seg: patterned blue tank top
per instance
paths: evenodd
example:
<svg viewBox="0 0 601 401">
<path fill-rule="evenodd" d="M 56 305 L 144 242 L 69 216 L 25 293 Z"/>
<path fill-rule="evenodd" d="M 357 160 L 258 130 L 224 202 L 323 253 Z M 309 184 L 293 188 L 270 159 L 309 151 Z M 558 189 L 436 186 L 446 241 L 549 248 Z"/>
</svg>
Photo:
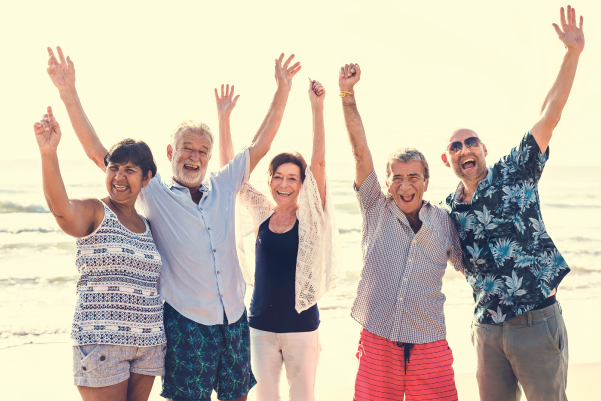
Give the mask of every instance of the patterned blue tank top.
<svg viewBox="0 0 601 401">
<path fill-rule="evenodd" d="M 89 235 L 77 239 L 76 265 L 81 276 L 77 284 L 77 301 L 71 335 L 74 345 L 101 344 L 122 345 L 142 347 L 158 345 L 166 342 L 163 324 L 163 304 L 157 290 L 157 283 L 162 263 L 160 254 L 154 243 L 151 231 L 145 218 L 146 231 L 142 233 L 134 233 L 122 225 L 115 214 L 106 204 L 102 203 L 105 210 L 103 220 L 97 229 Z"/>
</svg>

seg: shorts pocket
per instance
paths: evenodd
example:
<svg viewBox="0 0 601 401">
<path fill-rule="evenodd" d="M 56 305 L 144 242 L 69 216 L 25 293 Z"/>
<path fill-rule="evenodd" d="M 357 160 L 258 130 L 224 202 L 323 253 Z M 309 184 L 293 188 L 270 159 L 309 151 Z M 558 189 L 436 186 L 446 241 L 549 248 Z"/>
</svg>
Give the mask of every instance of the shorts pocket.
<svg viewBox="0 0 601 401">
<path fill-rule="evenodd" d="M 78 353 L 80 357 L 80 368 L 82 373 L 88 373 L 93 371 L 101 365 L 106 362 L 108 357 L 106 349 L 100 345 L 94 344 L 92 345 L 76 346 Z"/>
</svg>

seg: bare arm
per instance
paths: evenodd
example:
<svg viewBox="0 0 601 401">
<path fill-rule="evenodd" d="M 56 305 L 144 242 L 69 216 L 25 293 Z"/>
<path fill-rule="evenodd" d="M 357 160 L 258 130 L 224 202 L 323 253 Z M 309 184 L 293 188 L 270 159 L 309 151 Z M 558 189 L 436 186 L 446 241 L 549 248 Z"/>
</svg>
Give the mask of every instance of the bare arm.
<svg viewBox="0 0 601 401">
<path fill-rule="evenodd" d="M 252 172 L 256 166 L 269 150 L 281 123 L 292 83 L 292 79 L 301 68 L 300 63 L 298 62 L 289 67 L 289 66 L 295 54 L 291 55 L 282 66 L 282 61 L 285 54 L 281 54 L 279 59 L 275 60 L 275 76 L 278 87 L 275 93 L 274 97 L 267 114 L 261 126 L 255 135 L 249 148 L 250 160 L 250 172 Z"/>
<path fill-rule="evenodd" d="M 46 200 L 51 211 L 60 227 L 66 234 L 76 237 L 82 237 L 90 233 L 99 223 L 102 218 L 99 209 L 103 209 L 98 201 L 94 199 L 78 200 L 68 198 L 58 163 L 57 149 L 61 136 L 60 126 L 53 115 L 51 107 L 48 107 L 47 112 L 42 120 L 34 124 L 34 130 L 40 151 L 42 163 L 43 187 Z"/>
<path fill-rule="evenodd" d="M 231 86 L 231 92 L 229 84 L 228 84 L 224 93 L 224 86 L 222 83 L 221 88 L 221 95 L 220 97 L 216 88 L 215 90 L 215 94 L 218 113 L 219 127 L 219 155 L 220 167 L 223 167 L 229 163 L 235 156 L 230 127 L 230 115 L 236 105 L 239 95 L 234 98 L 234 85 Z"/>
<path fill-rule="evenodd" d="M 580 17 L 580 27 L 577 26 L 575 9 L 568 6 L 567 11 L 567 22 L 563 7 L 561 8 L 560 15 L 561 30 L 557 24 L 553 25 L 560 39 L 567 49 L 558 75 L 555 82 L 546 97 L 542 106 L 540 119 L 530 131 L 537 142 L 542 153 L 545 153 L 551 139 L 553 131 L 560 119 L 563 110 L 567 102 L 574 80 L 580 55 L 584 47 L 584 37 L 582 29 L 583 23 L 583 16 Z"/>
<path fill-rule="evenodd" d="M 342 97 L 343 112 L 348 135 L 351 144 L 353 155 L 355 160 L 356 172 L 355 184 L 358 189 L 361 186 L 367 177 L 373 172 L 374 168 L 372 157 L 370 152 L 361 118 L 357 108 L 354 93 Z M 348 64 L 341 68 L 339 78 L 339 86 L 341 91 L 348 91 L 352 92 L 355 84 L 360 80 L 361 71 L 359 65 L 352 64 Z"/>
<path fill-rule="evenodd" d="M 309 96 L 312 108 L 313 124 L 313 148 L 310 168 L 316 180 L 322 204 L 322 208 L 325 210 L 326 183 L 325 160 L 325 137 L 324 114 L 324 108 L 325 90 L 321 84 L 316 81 L 311 81 L 309 89 Z"/>
<path fill-rule="evenodd" d="M 65 59 L 61 48 L 57 46 L 57 50 L 59 57 L 58 61 L 51 48 L 48 48 L 49 58 L 47 71 L 52 81 L 59 91 L 62 100 L 66 108 L 73 128 L 88 157 L 101 169 L 105 172 L 104 158 L 107 153 L 106 149 L 102 144 L 93 127 L 87 117 L 80 102 L 75 86 L 75 74 L 74 65 L 70 58 Z"/>
</svg>

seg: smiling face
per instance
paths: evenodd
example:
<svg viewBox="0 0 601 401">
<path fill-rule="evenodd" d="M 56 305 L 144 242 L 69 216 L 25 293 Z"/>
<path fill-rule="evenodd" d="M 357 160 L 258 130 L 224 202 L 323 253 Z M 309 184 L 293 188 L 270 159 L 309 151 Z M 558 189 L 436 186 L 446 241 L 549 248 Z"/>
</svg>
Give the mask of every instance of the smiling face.
<svg viewBox="0 0 601 401">
<path fill-rule="evenodd" d="M 486 146 L 481 142 L 477 147 L 468 148 L 463 142 L 465 139 L 478 136 L 474 131 L 467 129 L 459 129 L 453 133 L 448 142 L 447 146 L 453 142 L 458 141 L 462 141 L 462 149 L 454 154 L 450 154 L 447 150 L 442 156 L 443 163 L 448 167 L 452 167 L 457 177 L 466 182 L 478 182 L 487 176 L 487 170 L 485 158 L 487 154 Z"/>
<path fill-rule="evenodd" d="M 273 198 L 278 206 L 283 207 L 297 204 L 300 190 L 302 186 L 301 175 L 301 171 L 299 166 L 293 163 L 284 163 L 277 167 L 272 177 L 268 181 Z"/>
<path fill-rule="evenodd" d="M 169 144 L 167 149 L 168 157 L 171 162 L 173 175 L 175 181 L 189 188 L 198 188 L 201 184 L 205 176 L 211 155 L 212 145 L 211 141 L 208 136 L 203 134 L 192 131 L 183 131 L 176 139 L 174 145 L 175 149 Z"/>
<path fill-rule="evenodd" d="M 390 167 L 391 172 L 387 179 L 386 184 L 389 192 L 393 197 L 398 207 L 407 215 L 417 215 L 422 206 L 423 195 L 428 186 L 428 180 L 424 178 L 424 169 L 420 160 L 412 160 L 406 163 L 398 161 L 393 162 Z"/>
<path fill-rule="evenodd" d="M 135 203 L 138 195 L 142 188 L 148 184 L 152 175 L 150 170 L 144 178 L 140 167 L 130 162 L 120 163 L 109 162 L 106 169 L 106 185 L 110 198 L 117 203 Z"/>
</svg>

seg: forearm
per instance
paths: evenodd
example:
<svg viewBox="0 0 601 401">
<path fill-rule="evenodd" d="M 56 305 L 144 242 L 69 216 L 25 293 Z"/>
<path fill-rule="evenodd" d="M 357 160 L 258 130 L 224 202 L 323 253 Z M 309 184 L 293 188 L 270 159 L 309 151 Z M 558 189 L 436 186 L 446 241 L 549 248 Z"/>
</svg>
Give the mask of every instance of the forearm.
<svg viewBox="0 0 601 401">
<path fill-rule="evenodd" d="M 374 170 L 372 157 L 370 152 L 361 118 L 357 108 L 354 94 L 342 98 L 343 111 L 345 123 L 355 161 L 356 171 L 355 183 L 358 189 L 365 179 Z"/>
<path fill-rule="evenodd" d="M 580 51 L 568 50 L 564 57 L 559 73 L 551 89 L 545 99 L 541 111 L 541 117 L 531 130 L 533 136 L 537 142 L 542 153 L 545 153 L 551 139 L 553 131 L 559 122 L 573 85 L 574 80 L 580 55 Z"/>
<path fill-rule="evenodd" d="M 229 163 L 235 157 L 233 144 L 231 136 L 230 121 L 230 113 L 223 112 L 218 114 L 219 124 L 219 153 L 220 167 L 223 167 Z"/>
<path fill-rule="evenodd" d="M 250 170 L 252 172 L 258 163 L 265 155 L 269 150 L 271 145 L 280 126 L 284 113 L 290 89 L 283 87 L 278 87 L 268 112 L 259 130 L 255 136 L 249 148 L 250 158 Z"/>
<path fill-rule="evenodd" d="M 106 149 L 101 142 L 94 129 L 87 117 L 84 111 L 75 88 L 69 90 L 61 91 L 60 96 L 66 108 L 73 128 L 88 157 L 100 168 L 105 172 L 104 158 L 107 153 Z"/>
<path fill-rule="evenodd" d="M 325 133 L 324 114 L 323 105 L 313 108 L 312 112 L 313 118 L 313 140 L 312 161 L 311 165 L 318 164 L 321 166 L 325 164 Z"/>
<path fill-rule="evenodd" d="M 51 212 L 58 221 L 69 217 L 72 213 L 71 206 L 60 171 L 56 149 L 52 150 L 41 150 L 43 185 L 44 194 L 48 205 Z"/>
<path fill-rule="evenodd" d="M 322 209 L 325 209 L 325 197 L 326 187 L 325 180 L 326 176 L 325 169 L 325 128 L 324 119 L 323 104 L 313 107 L 313 148 L 310 168 L 317 183 L 318 188 L 322 204 Z"/>
<path fill-rule="evenodd" d="M 557 78 L 555 82 L 544 101 L 541 112 L 544 118 L 558 122 L 562 112 L 566 104 L 573 85 L 574 80 L 580 55 L 580 52 L 568 50 L 565 55 Z"/>
</svg>

